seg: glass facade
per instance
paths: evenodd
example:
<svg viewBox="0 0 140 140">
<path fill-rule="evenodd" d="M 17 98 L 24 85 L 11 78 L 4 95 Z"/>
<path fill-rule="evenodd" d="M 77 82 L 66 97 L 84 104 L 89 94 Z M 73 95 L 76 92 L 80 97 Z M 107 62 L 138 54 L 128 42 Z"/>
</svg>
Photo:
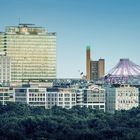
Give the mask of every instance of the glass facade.
<svg viewBox="0 0 140 140">
<path fill-rule="evenodd" d="M 6 27 L 6 31 L 5 33 L 1 33 L 0 42 L 1 54 L 5 54 L 11 58 L 11 81 L 33 80 L 44 80 L 49 79 L 56 78 L 56 33 L 48 33 L 46 29 L 41 27 L 36 27 L 29 25 L 20 25 L 18 26 L 12 26 Z"/>
</svg>

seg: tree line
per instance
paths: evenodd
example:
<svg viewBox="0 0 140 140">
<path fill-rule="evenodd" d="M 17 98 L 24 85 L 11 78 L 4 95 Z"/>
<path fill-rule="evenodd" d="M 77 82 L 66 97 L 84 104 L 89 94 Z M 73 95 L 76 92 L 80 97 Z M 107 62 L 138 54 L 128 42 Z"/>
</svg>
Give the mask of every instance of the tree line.
<svg viewBox="0 0 140 140">
<path fill-rule="evenodd" d="M 0 104 L 0 140 L 140 140 L 140 107 L 136 108 L 127 111 L 121 110 L 123 111 L 116 111 L 115 114 L 111 114 L 102 112 L 88 108 L 74 107 L 70 110 L 54 106 L 52 109 L 45 109 L 41 107 L 32 107 L 25 104 L 15 103 L 10 103 L 4 106 Z"/>
</svg>

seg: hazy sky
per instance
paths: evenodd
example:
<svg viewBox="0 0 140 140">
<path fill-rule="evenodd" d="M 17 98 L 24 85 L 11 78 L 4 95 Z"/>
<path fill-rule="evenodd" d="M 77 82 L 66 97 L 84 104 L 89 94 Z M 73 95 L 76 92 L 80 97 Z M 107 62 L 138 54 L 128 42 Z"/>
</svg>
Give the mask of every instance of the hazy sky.
<svg viewBox="0 0 140 140">
<path fill-rule="evenodd" d="M 85 72 L 85 56 L 86 46 L 90 44 L 92 52 L 91 54 L 94 61 L 100 58 L 105 58 L 106 64 L 106 72 L 116 65 L 120 58 L 130 58 L 134 62 L 140 66 L 140 0 L 0 0 L 0 31 L 4 31 L 4 27 L 8 25 L 18 25 L 19 19 L 21 23 L 33 23 L 38 26 L 42 26 L 47 28 L 51 32 L 57 32 L 57 78 L 70 78 L 79 77 L 79 70 Z"/>
</svg>

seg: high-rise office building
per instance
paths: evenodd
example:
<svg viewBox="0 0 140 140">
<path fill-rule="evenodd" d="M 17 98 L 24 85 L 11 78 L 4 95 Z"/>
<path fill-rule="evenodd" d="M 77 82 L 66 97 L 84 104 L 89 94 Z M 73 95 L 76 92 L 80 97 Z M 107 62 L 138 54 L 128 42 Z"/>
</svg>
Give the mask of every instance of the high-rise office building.
<svg viewBox="0 0 140 140">
<path fill-rule="evenodd" d="M 86 54 L 86 74 L 87 80 L 91 80 L 96 81 L 100 78 L 105 74 L 105 60 L 104 59 L 100 59 L 97 61 L 92 61 L 90 57 L 90 47 L 87 47 Z"/>
<path fill-rule="evenodd" d="M 98 62 L 98 78 L 102 78 L 100 77 L 104 76 L 105 72 L 105 64 L 104 59 L 99 59 Z"/>
<path fill-rule="evenodd" d="M 34 25 L 30 24 L 19 24 L 19 26 L 10 26 L 6 27 L 6 29 L 4 33 L 0 33 L 0 49 L 1 47 L 0 53 L 1 55 L 5 55 L 11 58 L 11 81 L 33 80 L 42 80 L 56 78 L 56 33 L 52 33 L 48 32 L 45 28 L 41 27 L 35 27 Z"/>
<path fill-rule="evenodd" d="M 104 59 L 100 59 L 97 61 L 91 61 L 91 80 L 96 81 L 103 76 L 104 76 L 105 72 L 105 68 L 104 67 L 105 63 L 104 65 Z"/>
<path fill-rule="evenodd" d="M 91 61 L 91 71 L 90 75 L 91 79 L 89 80 L 94 80 L 95 82 L 98 78 L 98 70 L 99 72 L 98 68 L 99 70 L 98 65 L 98 61 Z"/>
</svg>

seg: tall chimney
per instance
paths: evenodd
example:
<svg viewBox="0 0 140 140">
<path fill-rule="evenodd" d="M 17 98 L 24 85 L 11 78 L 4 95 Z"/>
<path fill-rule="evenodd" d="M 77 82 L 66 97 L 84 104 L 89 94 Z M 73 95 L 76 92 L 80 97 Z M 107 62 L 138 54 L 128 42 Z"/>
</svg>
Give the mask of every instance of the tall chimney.
<svg viewBox="0 0 140 140">
<path fill-rule="evenodd" d="M 86 51 L 86 76 L 87 80 L 91 80 L 90 74 L 91 72 L 90 57 L 90 46 L 87 46 Z"/>
</svg>

